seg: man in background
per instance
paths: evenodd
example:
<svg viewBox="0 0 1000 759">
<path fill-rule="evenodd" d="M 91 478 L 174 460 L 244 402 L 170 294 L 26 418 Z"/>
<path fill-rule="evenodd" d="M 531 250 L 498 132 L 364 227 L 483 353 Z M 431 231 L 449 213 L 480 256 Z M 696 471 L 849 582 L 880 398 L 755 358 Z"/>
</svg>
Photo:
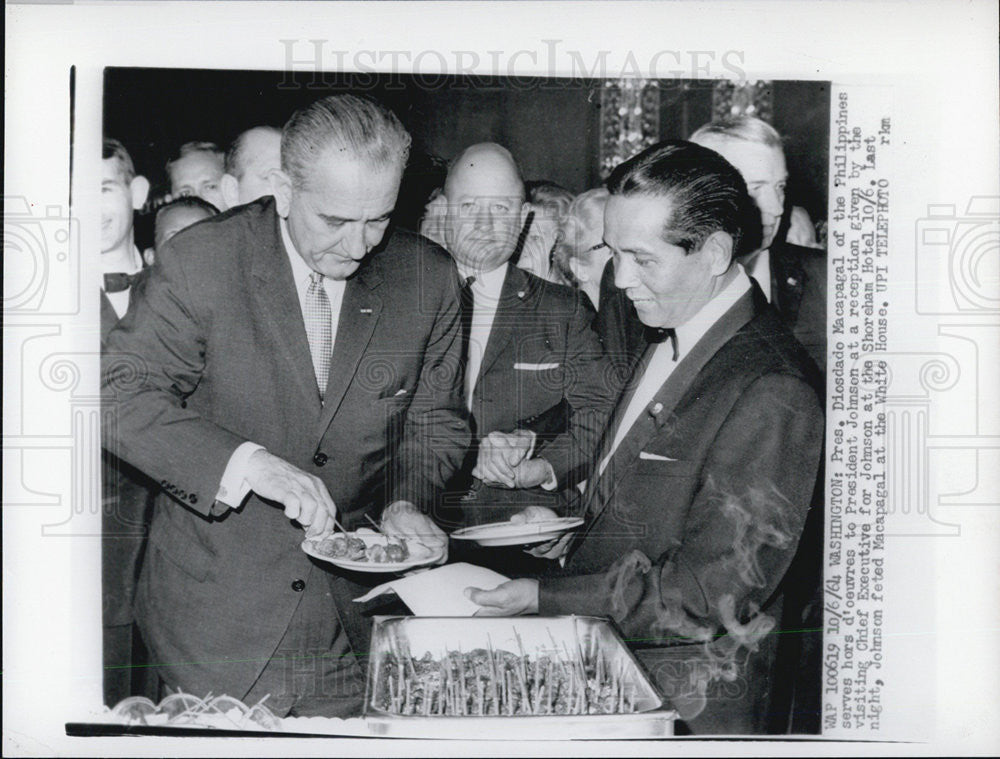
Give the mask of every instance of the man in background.
<svg viewBox="0 0 1000 759">
<path fill-rule="evenodd" d="M 505 148 L 489 142 L 470 146 L 452 162 L 444 187 L 444 239 L 463 281 L 462 301 L 468 326 L 465 400 L 471 416 L 475 442 L 452 488 L 457 492 L 469 492 L 461 506 L 466 521 L 474 524 L 506 519 L 530 505 L 544 505 L 559 510 L 588 466 L 599 435 L 617 391 L 592 328 L 593 310 L 584 295 L 536 276 L 509 263 L 528 212 L 522 178 L 514 158 Z M 544 449 L 546 460 L 526 461 Z"/>
<path fill-rule="evenodd" d="M 154 243 L 157 250 L 162 250 L 165 244 L 178 233 L 198 222 L 218 214 L 219 210 L 206 201 L 196 196 L 183 196 L 157 209 L 155 220 Z"/>
<path fill-rule="evenodd" d="M 222 194 L 222 180 L 224 172 L 224 154 L 215 143 L 202 141 L 193 141 L 184 144 L 179 148 L 177 154 L 167 162 L 165 169 L 168 179 L 170 194 L 173 198 L 184 195 L 195 195 L 209 202 L 221 211 L 227 210 L 229 206 Z"/>
<path fill-rule="evenodd" d="M 265 196 L 271 194 L 270 176 L 273 171 L 280 169 L 280 153 L 281 131 L 271 126 L 257 126 L 243 132 L 233 142 L 225 156 L 225 172 L 221 180 L 222 193 L 228 208 L 248 203 Z"/>
<path fill-rule="evenodd" d="M 197 222 L 218 214 L 219 210 L 210 203 L 197 196 L 182 196 L 159 207 L 155 213 L 154 224 L 154 246 L 144 251 L 143 257 L 147 266 L 152 266 L 155 261 L 155 254 L 176 234 Z"/>
<path fill-rule="evenodd" d="M 133 666 L 145 664 L 143 647 L 134 623 L 133 599 L 144 550 L 154 487 L 145 475 L 119 458 L 114 450 L 102 449 L 102 520 L 103 682 L 105 704 L 112 705 L 130 695 L 148 695 L 145 668 Z M 101 198 L 101 265 L 103 272 L 100 312 L 100 330 L 102 349 L 107 335 L 140 296 L 148 273 L 134 241 L 134 214 L 144 203 L 150 185 L 144 177 L 136 175 L 131 157 L 119 141 L 106 138 L 103 143 Z"/>
<path fill-rule="evenodd" d="M 742 257 L 741 262 L 753 278 L 822 371 L 826 364 L 826 294 L 827 268 L 825 250 L 796 245 L 776 237 L 785 211 L 788 175 L 781 137 L 772 126 L 755 117 L 743 116 L 704 125 L 691 136 L 690 141 L 716 151 L 739 170 L 761 215 L 762 239 L 760 248 Z"/>
</svg>

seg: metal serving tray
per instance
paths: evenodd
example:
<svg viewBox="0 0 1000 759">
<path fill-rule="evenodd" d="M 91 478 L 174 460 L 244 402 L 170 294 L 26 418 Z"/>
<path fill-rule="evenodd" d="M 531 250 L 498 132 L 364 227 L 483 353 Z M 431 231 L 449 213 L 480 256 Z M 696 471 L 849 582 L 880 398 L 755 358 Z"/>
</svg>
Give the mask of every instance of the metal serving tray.
<svg viewBox="0 0 1000 759">
<path fill-rule="evenodd" d="M 558 617 L 477 618 L 461 617 L 375 617 L 366 688 L 365 717 L 370 734 L 391 737 L 523 740 L 619 739 L 672 737 L 675 712 L 662 710 L 663 701 L 627 647 L 605 618 L 564 616 Z M 490 649 L 518 654 L 522 650 L 533 659 L 538 655 L 557 655 L 566 658 L 566 652 L 579 653 L 586 662 L 595 662 L 598 656 L 620 676 L 619 680 L 628 690 L 633 709 L 631 713 L 599 714 L 467 714 L 463 715 L 429 714 L 400 714 L 383 707 L 387 700 L 385 678 L 378 675 L 380 666 L 403 648 L 417 661 L 427 653 L 438 660 L 453 652 Z"/>
</svg>

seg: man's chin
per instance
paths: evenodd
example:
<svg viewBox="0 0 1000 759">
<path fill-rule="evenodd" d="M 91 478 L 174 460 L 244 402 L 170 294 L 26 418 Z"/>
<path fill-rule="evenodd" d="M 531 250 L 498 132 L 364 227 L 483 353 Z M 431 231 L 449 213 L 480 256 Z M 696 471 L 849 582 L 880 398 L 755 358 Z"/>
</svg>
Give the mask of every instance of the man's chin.
<svg viewBox="0 0 1000 759">
<path fill-rule="evenodd" d="M 348 278 L 357 271 L 361 262 L 357 261 L 347 261 L 331 264 L 324 262 L 317 270 L 327 278 L 335 280 L 343 280 Z"/>
</svg>

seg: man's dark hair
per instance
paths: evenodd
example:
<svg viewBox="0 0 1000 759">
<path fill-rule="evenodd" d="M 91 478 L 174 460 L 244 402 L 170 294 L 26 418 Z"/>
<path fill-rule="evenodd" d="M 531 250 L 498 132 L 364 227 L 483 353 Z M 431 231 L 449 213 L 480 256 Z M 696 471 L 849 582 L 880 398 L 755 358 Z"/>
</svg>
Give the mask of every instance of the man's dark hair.
<svg viewBox="0 0 1000 759">
<path fill-rule="evenodd" d="M 195 195 L 190 195 L 186 196 L 181 196 L 171 201 L 160 206 L 156 210 L 155 217 L 158 218 L 161 213 L 168 210 L 176 208 L 186 208 L 199 209 L 205 211 L 213 216 L 220 213 L 219 209 L 213 204 Z"/>
<path fill-rule="evenodd" d="M 739 172 L 715 151 L 686 141 L 670 140 L 653 145 L 616 167 L 607 180 L 607 186 L 611 195 L 661 197 L 670 205 L 671 213 L 665 224 L 661 237 L 668 244 L 677 245 L 689 253 L 699 250 L 709 236 L 716 232 L 725 232 L 733 238 L 733 259 L 753 251 L 760 245 L 761 227 L 760 214 L 748 193 L 745 182 Z"/>
<path fill-rule="evenodd" d="M 136 175 L 133 162 L 128 152 L 122 143 L 116 139 L 110 138 L 103 138 L 102 160 L 116 159 L 126 185 L 128 185 Z"/>
</svg>

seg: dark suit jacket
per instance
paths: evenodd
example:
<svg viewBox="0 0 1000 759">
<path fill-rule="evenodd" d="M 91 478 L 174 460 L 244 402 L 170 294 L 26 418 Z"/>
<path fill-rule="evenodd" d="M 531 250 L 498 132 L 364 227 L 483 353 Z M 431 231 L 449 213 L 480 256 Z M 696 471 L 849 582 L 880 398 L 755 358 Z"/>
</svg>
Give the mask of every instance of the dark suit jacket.
<svg viewBox="0 0 1000 759">
<path fill-rule="evenodd" d="M 155 488 L 155 484 L 141 472 L 106 449 L 101 449 L 102 487 L 102 593 L 104 626 L 131 626 L 133 621 L 133 603 L 137 581 L 145 546 Z M 120 319 L 103 290 L 100 296 L 100 332 L 102 349 L 108 335 Z M 141 277 L 131 289 L 130 302 L 140 297 L 148 276 L 148 270 L 143 270 Z M 130 657 L 131 651 L 115 653 L 116 658 Z M 128 664 L 124 661 L 105 662 L 110 666 Z"/>
<path fill-rule="evenodd" d="M 620 387 L 592 326 L 594 313 L 585 296 L 565 286 L 551 283 L 512 265 L 508 269 L 473 393 L 472 418 L 475 442 L 494 431 L 509 432 L 522 427 L 538 432 L 535 455 L 544 456 L 552 465 L 559 483 L 556 493 L 537 489 L 511 490 L 495 487 L 479 487 L 463 502 L 464 522 L 482 523 L 504 518 L 532 503 L 560 509 L 562 502 L 557 492 L 568 489 L 583 478 Z M 453 483 L 453 492 L 464 493 L 478 456 L 478 445 L 472 445 L 462 472 Z"/>
<path fill-rule="evenodd" d="M 409 233 L 396 233 L 368 257 L 346 284 L 324 405 L 320 404 L 305 329 L 272 197 L 195 224 L 173 238 L 160 256 L 143 298 L 109 336 L 105 384 L 106 400 L 118 417 L 107 433 L 124 457 L 160 482 L 167 494 L 157 501 L 150 538 L 159 569 L 143 572 L 137 604 L 141 623 L 157 656 L 184 663 L 184 678 L 200 687 L 243 696 L 274 651 L 301 597 L 296 590 L 314 565 L 300 547 L 304 531 L 284 517 L 281 508 L 252 494 L 240 509 L 212 517 L 213 502 L 231 454 L 243 441 L 252 441 L 322 480 L 338 507 L 340 521 L 351 530 L 392 500 L 407 499 L 427 508 L 460 461 L 470 439 L 461 397 L 460 338 L 456 272 L 449 256 L 432 243 Z M 332 571 L 330 589 L 351 642 L 363 653 L 369 628 L 350 601 L 359 588 Z"/>
<path fill-rule="evenodd" d="M 810 505 L 823 436 L 822 406 L 814 367 L 755 286 L 687 353 L 620 445 L 603 475 L 590 483 L 585 499 L 590 522 L 560 575 L 541 578 L 540 613 L 610 615 L 635 647 L 665 693 L 697 732 L 756 731 L 767 717 L 765 702 L 774 635 L 765 637 L 734 683 L 716 682 L 700 720 L 692 720 L 704 704 L 691 689 L 692 681 L 719 679 L 718 661 L 705 653 L 705 643 L 718 633 L 729 633 L 711 643 L 714 654 L 741 666 L 748 650 L 737 645 L 755 637 L 750 631 L 757 611 L 780 620 L 778 588 L 794 553 Z M 617 421 L 632 393 L 627 388 L 612 418 Z M 614 439 L 612 426 L 603 445 Z"/>
<path fill-rule="evenodd" d="M 827 264 L 825 251 L 796 245 L 786 242 L 775 243 L 770 247 L 770 263 L 772 286 L 772 303 L 777 309 L 796 338 L 804 347 L 824 375 L 826 363 L 826 334 Z"/>
</svg>

